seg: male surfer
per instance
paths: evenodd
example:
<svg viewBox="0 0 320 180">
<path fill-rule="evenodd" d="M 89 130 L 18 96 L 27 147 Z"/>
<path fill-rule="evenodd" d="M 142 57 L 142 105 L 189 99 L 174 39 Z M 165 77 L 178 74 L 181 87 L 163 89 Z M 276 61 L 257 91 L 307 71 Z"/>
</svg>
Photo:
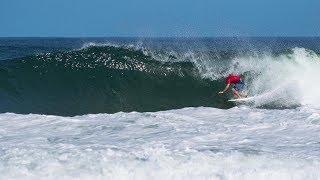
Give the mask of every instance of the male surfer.
<svg viewBox="0 0 320 180">
<path fill-rule="evenodd" d="M 230 85 L 230 84 L 234 84 L 234 88 L 233 86 L 232 91 L 238 98 L 246 97 L 246 95 L 240 92 L 243 91 L 245 85 L 242 81 L 240 76 L 236 76 L 236 75 L 229 74 L 229 75 L 226 80 L 226 84 L 227 84 L 225 88 L 223 90 L 218 93 L 221 94 L 228 90 L 228 89 Z"/>
</svg>

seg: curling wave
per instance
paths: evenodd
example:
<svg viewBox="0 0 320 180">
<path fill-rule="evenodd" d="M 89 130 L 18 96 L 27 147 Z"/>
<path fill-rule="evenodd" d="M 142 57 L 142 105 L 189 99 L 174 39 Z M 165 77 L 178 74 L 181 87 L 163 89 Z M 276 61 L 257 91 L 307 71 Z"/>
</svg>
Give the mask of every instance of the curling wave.
<svg viewBox="0 0 320 180">
<path fill-rule="evenodd" d="M 0 112 L 31 113 L 66 115 L 75 115 L 93 113 L 112 113 L 122 111 L 155 111 L 194 106 L 209 106 L 219 108 L 229 108 L 235 105 L 226 101 L 232 95 L 222 96 L 216 93 L 225 86 L 224 77 L 230 73 L 242 74 L 250 96 L 257 96 L 256 101 L 249 105 L 258 107 L 279 108 L 289 108 L 306 104 L 317 105 L 320 88 L 314 82 L 314 77 L 320 66 L 320 59 L 318 53 L 302 48 L 296 48 L 276 54 L 256 53 L 212 52 L 207 53 L 192 51 L 177 52 L 173 51 L 153 51 L 141 48 L 109 45 L 91 45 L 78 50 L 34 55 L 0 62 Z"/>
</svg>

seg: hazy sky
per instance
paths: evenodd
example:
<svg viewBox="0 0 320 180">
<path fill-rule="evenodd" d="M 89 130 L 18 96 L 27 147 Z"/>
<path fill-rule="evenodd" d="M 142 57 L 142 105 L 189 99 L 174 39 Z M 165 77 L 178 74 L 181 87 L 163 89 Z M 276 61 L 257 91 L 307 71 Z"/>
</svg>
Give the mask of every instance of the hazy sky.
<svg viewBox="0 0 320 180">
<path fill-rule="evenodd" d="M 258 36 L 320 36 L 320 0 L 0 0 L 0 36 L 4 37 L 21 36 L 58 36 L 67 37 L 74 36 L 79 37 L 98 36 L 103 37 L 118 36 L 136 36 L 140 37 L 159 36 Z"/>
</svg>

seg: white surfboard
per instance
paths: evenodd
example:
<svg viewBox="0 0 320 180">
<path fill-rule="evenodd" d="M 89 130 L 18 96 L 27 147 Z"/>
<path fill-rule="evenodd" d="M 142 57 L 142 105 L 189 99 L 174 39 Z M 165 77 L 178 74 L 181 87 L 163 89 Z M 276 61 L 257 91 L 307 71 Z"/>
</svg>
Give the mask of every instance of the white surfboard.
<svg viewBox="0 0 320 180">
<path fill-rule="evenodd" d="M 254 100 L 254 97 L 247 97 L 245 98 L 231 99 L 227 101 L 231 102 L 246 102 Z"/>
</svg>

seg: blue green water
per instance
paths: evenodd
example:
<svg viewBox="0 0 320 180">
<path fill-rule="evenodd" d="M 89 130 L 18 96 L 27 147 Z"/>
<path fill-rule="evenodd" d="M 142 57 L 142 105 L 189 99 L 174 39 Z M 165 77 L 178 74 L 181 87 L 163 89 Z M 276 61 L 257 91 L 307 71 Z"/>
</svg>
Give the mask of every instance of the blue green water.
<svg viewBox="0 0 320 180">
<path fill-rule="evenodd" d="M 141 111 L 139 112 L 166 110 L 179 108 L 204 106 L 220 108 L 230 108 L 236 105 L 226 101 L 232 95 L 222 96 L 215 93 L 224 87 L 224 75 L 230 71 L 239 68 L 239 62 L 235 63 L 238 59 L 255 58 L 257 62 L 265 56 L 275 59 L 283 55 L 288 56 L 294 54 L 294 48 L 301 48 L 317 53 L 320 49 L 320 38 L 314 38 L 166 38 L 0 38 L 0 112 L 31 113 L 66 115 L 76 115 L 92 113 L 112 113 L 122 111 Z M 247 84 L 251 84 L 260 73 L 262 69 L 250 69 L 239 72 L 245 79 Z M 287 108 L 296 107 L 297 103 L 284 106 L 273 103 L 262 107 Z M 240 67 L 246 64 L 240 62 Z"/>
</svg>

